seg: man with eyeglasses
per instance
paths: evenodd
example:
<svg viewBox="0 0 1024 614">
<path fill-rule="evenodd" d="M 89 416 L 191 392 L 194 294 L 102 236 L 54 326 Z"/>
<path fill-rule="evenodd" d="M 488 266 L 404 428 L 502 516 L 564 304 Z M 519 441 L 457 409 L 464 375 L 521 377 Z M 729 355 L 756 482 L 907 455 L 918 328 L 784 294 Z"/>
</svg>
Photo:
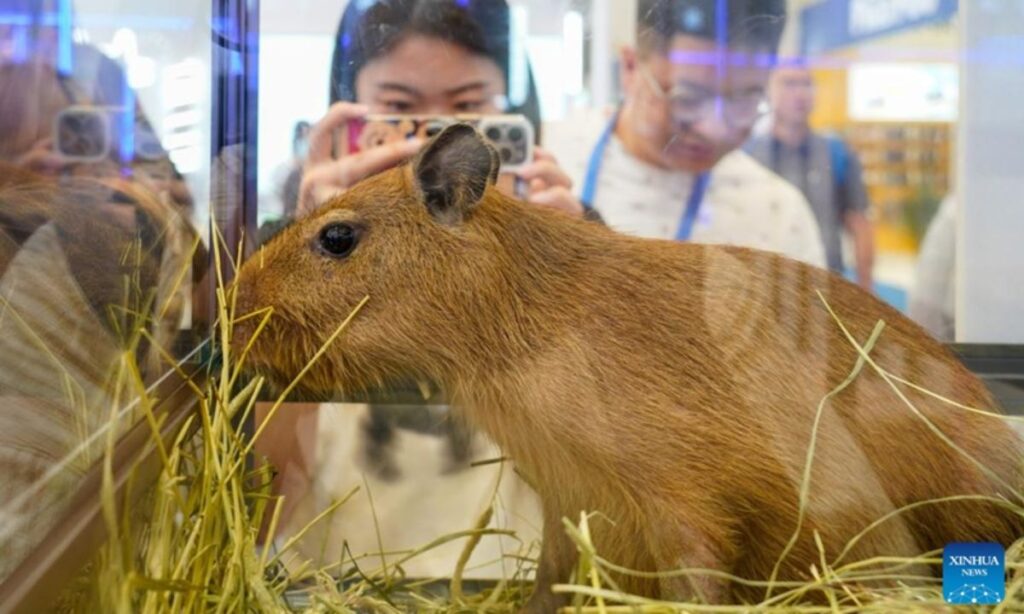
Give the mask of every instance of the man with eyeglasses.
<svg viewBox="0 0 1024 614">
<path fill-rule="evenodd" d="M 810 117 L 814 109 L 815 87 L 812 72 L 805 62 L 798 60 L 778 67 L 773 74 L 770 84 L 771 128 L 768 134 L 758 134 L 746 145 L 746 150 L 758 160 L 800 189 L 809 201 L 819 224 L 825 246 L 828 267 L 837 272 L 844 272 L 841 237 L 844 228 L 852 239 L 857 282 L 866 289 L 871 290 L 874 253 L 873 228 L 867 216 L 869 202 L 858 157 L 837 136 L 814 133 L 810 124 Z"/>
<path fill-rule="evenodd" d="M 573 178 L 585 207 L 594 208 L 613 229 L 638 236 L 737 245 L 775 251 L 818 266 L 826 264 L 821 236 L 809 204 L 799 191 L 739 149 L 760 117 L 767 112 L 766 87 L 785 21 L 785 0 L 638 0 L 637 49 L 623 49 L 620 70 L 625 99 L 612 115 L 591 127 L 584 121 L 572 121 L 567 130 L 590 129 L 589 144 L 549 130 L 550 143 L 561 143 L 565 150 L 555 152 L 568 169 L 579 174 Z M 572 155 L 573 140 L 587 154 Z"/>
</svg>

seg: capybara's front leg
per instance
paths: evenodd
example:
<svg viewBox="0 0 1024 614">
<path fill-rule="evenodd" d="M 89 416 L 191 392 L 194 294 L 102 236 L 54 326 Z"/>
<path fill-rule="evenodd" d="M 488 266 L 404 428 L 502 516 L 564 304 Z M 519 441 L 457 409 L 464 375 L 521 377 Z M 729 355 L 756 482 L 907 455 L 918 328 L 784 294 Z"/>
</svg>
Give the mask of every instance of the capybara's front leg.
<svg viewBox="0 0 1024 614">
<path fill-rule="evenodd" d="M 550 589 L 556 583 L 567 582 L 577 561 L 578 553 L 574 545 L 564 530 L 560 514 L 556 508 L 544 505 L 544 524 L 540 557 L 535 579 L 535 588 L 531 597 L 521 610 L 519 614 L 551 614 L 568 603 L 568 596 L 554 594 Z"/>
<path fill-rule="evenodd" d="M 655 517 L 648 530 L 653 552 L 659 571 L 664 574 L 660 581 L 661 598 L 671 601 L 717 604 L 726 603 L 730 600 L 730 583 L 721 577 L 706 573 L 698 572 L 682 574 L 683 569 L 730 571 L 735 558 L 735 548 L 724 532 L 719 534 L 697 526 L 668 514 L 662 514 Z"/>
</svg>

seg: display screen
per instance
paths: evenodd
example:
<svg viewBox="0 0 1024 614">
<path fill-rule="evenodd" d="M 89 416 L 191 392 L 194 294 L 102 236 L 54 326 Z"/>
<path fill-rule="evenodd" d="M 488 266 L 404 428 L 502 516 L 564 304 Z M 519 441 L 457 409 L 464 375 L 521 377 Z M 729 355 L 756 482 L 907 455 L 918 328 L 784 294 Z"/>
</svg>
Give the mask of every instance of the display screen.
<svg viewBox="0 0 1024 614">
<path fill-rule="evenodd" d="M 959 72 L 956 66 L 949 64 L 858 63 L 850 66 L 848 78 L 848 99 L 850 119 L 858 121 L 927 122 L 942 121 L 951 122 L 957 119 L 959 95 Z"/>
</svg>

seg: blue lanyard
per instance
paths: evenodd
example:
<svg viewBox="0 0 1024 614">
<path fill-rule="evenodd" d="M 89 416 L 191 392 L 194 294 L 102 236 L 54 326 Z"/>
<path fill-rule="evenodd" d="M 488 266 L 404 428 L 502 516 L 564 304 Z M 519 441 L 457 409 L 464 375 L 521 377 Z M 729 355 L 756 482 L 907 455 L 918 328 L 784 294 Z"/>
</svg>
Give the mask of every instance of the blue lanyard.
<svg viewBox="0 0 1024 614">
<path fill-rule="evenodd" d="M 591 153 L 589 160 L 581 196 L 582 203 L 585 209 L 593 209 L 601 167 L 605 153 L 615 128 L 619 114 L 617 110 L 601 134 Z M 697 175 L 683 214 L 675 239 L 681 241 L 685 241 L 690 239 L 695 221 L 709 184 L 710 174 L 706 172 Z"/>
</svg>

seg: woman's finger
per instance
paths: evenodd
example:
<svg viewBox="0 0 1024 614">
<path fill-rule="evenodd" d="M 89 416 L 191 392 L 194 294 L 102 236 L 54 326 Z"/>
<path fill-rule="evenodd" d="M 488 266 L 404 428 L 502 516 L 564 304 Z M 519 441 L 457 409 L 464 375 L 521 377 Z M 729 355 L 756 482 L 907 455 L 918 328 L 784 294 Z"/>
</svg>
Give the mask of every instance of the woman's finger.
<svg viewBox="0 0 1024 614">
<path fill-rule="evenodd" d="M 310 214 L 320 205 L 336 193 L 340 193 L 345 189 L 333 180 L 330 165 L 320 165 L 319 167 L 311 168 L 304 172 L 300 182 L 296 214 L 300 217 Z"/>
<path fill-rule="evenodd" d="M 557 165 L 557 161 L 553 154 L 543 148 L 539 146 L 534 146 L 534 160 L 537 161 L 544 160 L 548 161 L 553 162 Z"/>
<path fill-rule="evenodd" d="M 425 139 L 416 138 L 387 144 L 372 148 L 344 158 L 338 161 L 338 166 L 342 169 L 341 181 L 347 187 L 351 186 L 365 178 L 397 165 L 414 155 L 422 148 Z"/>
<path fill-rule="evenodd" d="M 311 128 L 308 136 L 309 148 L 307 161 L 314 164 L 332 159 L 333 155 L 334 135 L 337 129 L 349 120 L 363 117 L 369 112 L 369 108 L 365 105 L 348 102 L 338 102 L 331 106 L 327 113 Z"/>
<path fill-rule="evenodd" d="M 36 171 L 58 171 L 64 168 L 69 162 L 52 149 L 52 139 L 46 138 L 35 143 L 31 149 L 15 160 L 15 164 Z"/>
<path fill-rule="evenodd" d="M 572 186 L 572 181 L 566 173 L 552 160 L 537 160 L 518 171 L 518 175 L 523 178 L 530 181 L 537 179 L 544 181 L 549 186 L 560 186 L 570 189 Z"/>
<path fill-rule="evenodd" d="M 339 159 L 306 166 L 300 186 L 300 195 L 298 213 L 302 216 L 313 211 L 331 197 L 343 192 L 365 178 L 392 167 L 406 160 L 420 149 L 424 141 L 420 139 L 411 139 L 381 146 Z"/>
</svg>

